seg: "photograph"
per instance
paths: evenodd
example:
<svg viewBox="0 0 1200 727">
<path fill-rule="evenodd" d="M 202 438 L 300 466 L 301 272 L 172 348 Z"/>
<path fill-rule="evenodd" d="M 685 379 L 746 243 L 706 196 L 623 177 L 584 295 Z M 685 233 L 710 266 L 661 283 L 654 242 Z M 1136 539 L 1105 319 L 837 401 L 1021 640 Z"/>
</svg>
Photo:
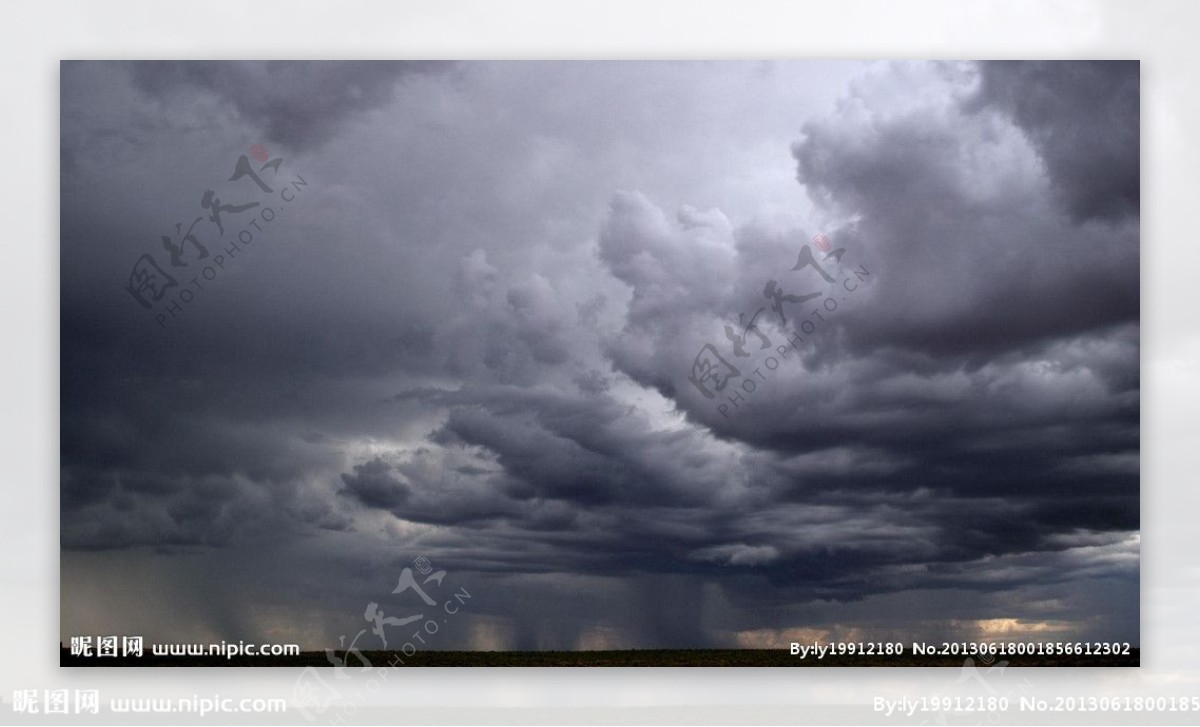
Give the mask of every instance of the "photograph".
<svg viewBox="0 0 1200 727">
<path fill-rule="evenodd" d="M 124 60 L 114 54 L 63 54 L 58 68 L 57 353 L 58 666 L 67 667 L 285 667 L 291 705 L 325 724 L 348 685 L 398 667 L 946 667 L 953 678 L 1004 667 L 1139 667 L 1141 663 L 1141 168 L 1142 65 L 1136 55 L 1016 60 L 883 59 L 341 60 Z"/>
</svg>

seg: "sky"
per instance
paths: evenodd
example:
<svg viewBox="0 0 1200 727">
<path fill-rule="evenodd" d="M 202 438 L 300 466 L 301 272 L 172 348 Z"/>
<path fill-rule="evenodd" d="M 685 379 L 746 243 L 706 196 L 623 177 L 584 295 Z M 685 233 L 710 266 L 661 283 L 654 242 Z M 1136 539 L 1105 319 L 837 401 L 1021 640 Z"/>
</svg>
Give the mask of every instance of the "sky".
<svg viewBox="0 0 1200 727">
<path fill-rule="evenodd" d="M 155 642 L 247 641 L 398 648 L 413 627 L 369 620 L 368 610 L 401 620 L 470 594 L 423 649 L 776 648 L 796 640 L 1139 640 L 1139 67 L 1137 62 L 64 62 L 61 68 L 61 635 L 140 634 Z"/>
</svg>

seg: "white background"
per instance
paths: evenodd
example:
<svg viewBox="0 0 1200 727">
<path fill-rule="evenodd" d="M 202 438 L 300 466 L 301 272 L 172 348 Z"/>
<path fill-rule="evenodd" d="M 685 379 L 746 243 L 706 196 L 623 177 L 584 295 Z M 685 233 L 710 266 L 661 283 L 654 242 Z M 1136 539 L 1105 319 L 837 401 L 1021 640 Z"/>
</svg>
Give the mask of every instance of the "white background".
<svg viewBox="0 0 1200 727">
<path fill-rule="evenodd" d="M 4 95 L 0 210 L 7 273 L 0 289 L 5 348 L 0 360 L 4 493 L 0 516 L 0 649 L 0 696 L 8 703 L 15 688 L 99 688 L 103 699 L 117 695 L 290 697 L 298 670 L 59 670 L 58 495 L 59 390 L 58 77 L 60 59 L 183 58 L 427 58 L 472 59 L 551 58 L 1133 58 L 1142 59 L 1142 531 L 1142 669 L 993 670 L 986 684 L 956 684 L 960 670 L 577 669 L 417 670 L 394 672 L 378 690 L 347 699 L 341 720 L 402 722 L 861 722 L 902 723 L 871 711 L 872 698 L 942 694 L 1200 696 L 1200 673 L 1192 659 L 1200 643 L 1200 530 L 1196 473 L 1200 449 L 1200 297 L 1200 245 L 1194 232 L 1200 95 L 1197 82 L 1197 2 L 1180 1 L 871 2 L 680 1 L 370 2 L 207 2 L 74 2 L 6 3 L 0 13 L 0 73 Z M 1200 723 L 1200 714 L 1069 715 L 1075 723 Z M 999 721 L 1064 721 L 1063 716 L 1009 713 Z M 251 722 L 252 715 L 207 717 L 203 723 Z M 982 715 L 966 715 L 949 723 L 978 723 Z M 48 725 L 46 716 L 17 718 Z M 15 718 L 4 705 L 0 722 Z"/>
</svg>

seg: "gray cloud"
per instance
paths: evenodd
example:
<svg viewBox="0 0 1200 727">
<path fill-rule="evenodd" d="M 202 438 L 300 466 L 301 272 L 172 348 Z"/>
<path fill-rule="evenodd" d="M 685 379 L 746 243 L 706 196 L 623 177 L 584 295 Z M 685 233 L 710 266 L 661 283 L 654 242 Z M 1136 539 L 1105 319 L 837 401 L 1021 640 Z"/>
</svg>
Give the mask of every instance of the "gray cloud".
<svg viewBox="0 0 1200 727">
<path fill-rule="evenodd" d="M 63 65 L 62 478 L 64 593 L 97 593 L 96 612 L 116 622 L 134 612 L 94 584 L 90 572 L 149 572 L 171 563 L 193 577 L 168 580 L 160 599 L 214 633 L 252 639 L 266 621 L 317 649 L 358 630 L 364 601 L 385 599 L 399 570 L 420 554 L 488 593 L 444 648 L 746 645 L 808 627 L 838 634 L 974 633 L 981 618 L 1022 620 L 1136 639 L 1140 349 L 1137 208 L 1129 205 L 1129 66 L 926 64 L 459 64 L 454 70 L 401 64 L 175 63 Z M 312 181 L 304 196 L 244 250 L 163 330 L 124 291 L 131 263 L 230 175 L 231 164 L 260 133 L 288 148 L 281 169 Z M 687 377 L 706 342 L 743 369 L 728 391 L 708 400 Z M 818 256 L 834 283 L 794 263 L 815 233 L 828 233 L 842 259 Z M 828 297 L 837 307 L 792 350 L 784 344 Z M 728 339 L 757 311 L 767 350 L 751 334 L 740 357 Z M 772 311 L 767 281 L 787 295 L 822 294 Z M 1064 83 L 1100 90 L 1111 73 L 1111 94 L 1056 94 Z M 202 584 L 222 606 L 185 606 Z M 233 239 L 203 227 L 214 252 Z M 98 617 L 71 610 L 65 631 Z"/>
<path fill-rule="evenodd" d="M 178 96 L 197 90 L 209 92 L 231 105 L 245 121 L 258 127 L 269 139 L 296 151 L 304 150 L 329 141 L 349 120 L 366 112 L 382 108 L 392 101 L 394 85 L 405 76 L 448 69 L 452 64 L 430 61 L 271 61 L 261 62 L 140 61 L 130 64 L 133 79 L 139 89 L 161 103 L 169 104 Z"/>
<path fill-rule="evenodd" d="M 994 108 L 1011 116 L 1038 149 L 1056 190 L 1074 220 L 1113 220 L 1139 213 L 1140 206 L 1140 64 L 1136 61 L 1052 61 L 1030 62 L 995 61 L 980 64 L 981 82 L 978 94 L 969 104 L 976 108 Z"/>
</svg>

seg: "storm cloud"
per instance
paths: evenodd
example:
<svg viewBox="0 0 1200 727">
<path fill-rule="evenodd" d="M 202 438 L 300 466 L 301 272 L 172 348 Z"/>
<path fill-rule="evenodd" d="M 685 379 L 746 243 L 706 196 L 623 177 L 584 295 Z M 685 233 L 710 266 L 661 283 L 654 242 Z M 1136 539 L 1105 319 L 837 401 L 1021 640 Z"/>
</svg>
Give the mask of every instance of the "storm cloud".
<svg viewBox="0 0 1200 727">
<path fill-rule="evenodd" d="M 279 142 L 291 149 L 299 150 L 329 141 L 350 120 L 384 106 L 392 100 L 394 87 L 404 76 L 450 69 L 449 63 L 428 61 L 273 61 L 267 62 L 203 61 L 141 61 L 128 64 L 134 81 L 143 93 L 164 105 L 200 92 L 207 92 L 232 107 L 245 122 L 260 129 L 267 141 Z"/>
<path fill-rule="evenodd" d="M 64 635 L 135 628 L 138 617 L 170 642 L 172 608 L 199 634 L 329 646 L 360 629 L 364 602 L 386 602 L 399 572 L 421 555 L 481 596 L 437 648 L 627 648 L 780 645 L 802 633 L 845 638 L 981 638 L 1002 625 L 1015 631 L 1137 641 L 1139 518 L 1138 63 L 172 63 L 64 63 L 62 221 L 62 514 Z M 149 578 L 162 571 L 193 575 L 160 580 L 140 615 L 98 585 L 98 578 Z M 136 301 L 131 266 L 148 253 L 177 284 L 147 308 Z M 173 267 L 160 241 L 193 220 L 210 256 Z M 225 211 L 221 233 L 201 201 L 210 188 L 245 211 Z M 269 147 L 253 165 L 270 194 L 235 170 L 254 143 Z M 696 365 L 703 359 L 730 374 L 723 386 Z"/>
</svg>

